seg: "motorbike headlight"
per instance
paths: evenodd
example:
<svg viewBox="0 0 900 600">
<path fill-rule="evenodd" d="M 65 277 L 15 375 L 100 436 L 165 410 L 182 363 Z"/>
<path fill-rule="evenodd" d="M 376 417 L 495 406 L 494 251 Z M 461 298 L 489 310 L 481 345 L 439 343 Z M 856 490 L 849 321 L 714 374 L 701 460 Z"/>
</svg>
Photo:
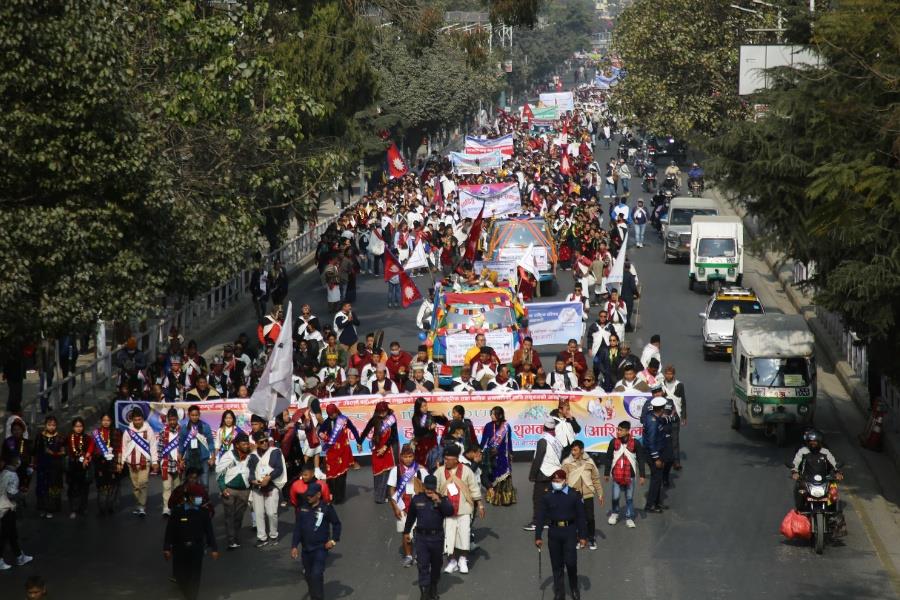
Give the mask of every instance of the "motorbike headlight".
<svg viewBox="0 0 900 600">
<path fill-rule="evenodd" d="M 815 498 L 821 498 L 825 496 L 826 492 L 826 485 L 809 485 L 808 487 L 810 495 Z"/>
<path fill-rule="evenodd" d="M 757 403 L 753 403 L 752 405 L 751 403 L 751 412 L 752 414 L 757 416 L 762 414 L 763 412 L 763 407 L 762 405 Z"/>
</svg>

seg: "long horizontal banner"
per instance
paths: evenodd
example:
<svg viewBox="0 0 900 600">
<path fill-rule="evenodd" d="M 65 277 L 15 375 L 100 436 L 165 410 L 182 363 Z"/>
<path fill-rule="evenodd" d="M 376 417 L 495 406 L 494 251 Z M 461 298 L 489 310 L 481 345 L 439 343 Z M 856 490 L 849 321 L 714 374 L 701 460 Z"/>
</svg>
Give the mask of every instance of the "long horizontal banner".
<svg viewBox="0 0 900 600">
<path fill-rule="evenodd" d="M 544 106 L 554 106 L 559 108 L 562 112 L 574 110 L 574 93 L 570 91 L 568 92 L 542 93 L 539 96 L 540 103 Z"/>
<path fill-rule="evenodd" d="M 459 210 L 461 218 L 476 218 L 484 205 L 484 217 L 499 216 L 521 212 L 521 196 L 517 183 L 492 183 L 490 184 L 467 184 L 458 186 L 459 198 Z"/>
<path fill-rule="evenodd" d="M 548 302 L 546 303 L 529 303 L 525 305 L 528 311 L 528 334 L 532 338 L 534 346 L 566 344 L 569 339 L 581 340 L 582 334 L 584 305 L 579 302 Z"/>
<path fill-rule="evenodd" d="M 533 449 L 543 433 L 543 424 L 553 409 L 557 408 L 560 400 L 568 399 L 572 408 L 572 414 L 583 428 L 577 437 L 583 441 L 589 452 L 605 452 L 619 422 L 627 420 L 632 424 L 632 433 L 639 438 L 643 433 L 640 418 L 642 408 L 650 394 L 604 394 L 600 392 L 563 392 L 553 393 L 531 392 L 494 393 L 490 392 L 458 393 L 445 392 L 423 395 L 428 401 L 429 411 L 450 418 L 452 407 L 458 404 L 465 406 L 467 418 L 471 419 L 479 436 L 490 419 L 490 411 L 495 406 L 502 406 L 513 433 L 513 449 L 517 451 Z M 401 444 L 409 442 L 413 437 L 411 420 L 414 401 L 420 394 L 392 394 L 384 397 L 377 395 L 353 396 L 323 400 L 322 404 L 333 401 L 361 432 L 372 415 L 376 402 L 387 400 L 398 418 L 398 430 Z M 163 428 L 168 410 L 174 407 L 178 412 L 182 423 L 186 422 L 186 412 L 191 403 L 180 402 L 176 403 L 133 401 L 116 401 L 116 426 L 123 429 L 127 424 L 125 417 L 135 408 L 141 409 L 152 428 L 157 432 Z M 242 429 L 249 431 L 250 415 L 246 408 L 248 399 L 229 399 L 194 403 L 201 408 L 201 419 L 209 424 L 214 431 L 219 427 L 223 410 L 233 410 Z M 370 454 L 369 442 L 365 442 L 363 454 Z"/>
<path fill-rule="evenodd" d="M 502 166 L 503 156 L 499 150 L 482 154 L 470 154 L 455 152 L 450 152 L 449 157 L 455 173 L 463 175 L 468 174 L 479 174 L 485 171 L 493 169 L 498 169 Z"/>
<path fill-rule="evenodd" d="M 489 139 L 483 139 L 471 136 L 466 136 L 464 149 L 465 153 L 471 155 L 486 154 L 498 151 L 504 156 L 508 157 L 512 157 L 514 149 L 513 134 L 508 134 L 497 138 Z"/>
</svg>

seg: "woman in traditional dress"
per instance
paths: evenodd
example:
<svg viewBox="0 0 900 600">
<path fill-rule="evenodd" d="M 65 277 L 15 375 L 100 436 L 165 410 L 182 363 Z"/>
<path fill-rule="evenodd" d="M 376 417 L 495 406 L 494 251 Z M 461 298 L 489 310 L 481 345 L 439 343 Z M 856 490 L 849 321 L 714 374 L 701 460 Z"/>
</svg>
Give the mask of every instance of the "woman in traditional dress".
<svg viewBox="0 0 900 600">
<path fill-rule="evenodd" d="M 27 430 L 25 422 L 19 416 L 13 416 L 7 426 L 9 436 L 3 441 L 7 451 L 20 458 L 20 465 L 16 472 L 19 478 L 20 496 L 24 499 L 30 486 L 32 462 L 32 452 L 33 448 L 26 434 Z"/>
<path fill-rule="evenodd" d="M 365 440 L 371 431 L 372 437 L 370 442 L 371 454 L 371 463 L 374 481 L 373 491 L 375 503 L 380 504 L 385 503 L 387 499 L 387 481 L 391 470 L 395 465 L 395 447 L 399 441 L 396 416 L 386 401 L 381 401 L 376 404 L 374 412 L 360 436 L 360 440 Z M 357 445 L 358 451 L 362 452 L 362 442 Z"/>
<path fill-rule="evenodd" d="M 486 498 L 489 503 L 500 506 L 507 506 L 516 502 L 516 491 L 513 485 L 511 469 L 513 455 L 512 446 L 512 430 L 505 418 L 505 412 L 501 406 L 494 406 L 491 411 L 491 421 L 487 423 L 482 433 L 481 446 L 485 449 L 487 458 L 491 466 L 491 470 L 489 479 L 490 483 Z"/>
<path fill-rule="evenodd" d="M 214 443 L 217 460 L 231 450 L 235 437 L 240 431 L 236 424 L 236 418 L 234 412 L 230 410 L 225 410 L 222 415 L 219 428 L 216 433 Z"/>
<path fill-rule="evenodd" d="M 89 470 L 91 459 L 90 449 L 91 445 L 91 439 L 85 431 L 85 423 L 81 417 L 76 417 L 72 422 L 72 430 L 67 437 L 65 444 L 68 463 L 66 473 L 67 492 L 70 509 L 70 518 L 74 519 L 79 515 L 84 515 L 86 511 L 90 481 Z"/>
<path fill-rule="evenodd" d="M 57 512 L 61 510 L 62 495 L 64 483 L 66 449 L 64 436 L 57 430 L 57 418 L 49 414 L 45 420 L 44 429 L 35 440 L 33 453 L 36 478 L 36 484 L 35 489 L 39 516 L 49 519 Z"/>
<path fill-rule="evenodd" d="M 357 430 L 349 418 L 343 415 L 334 403 L 329 403 L 326 407 L 327 418 L 319 425 L 318 430 L 322 450 L 326 458 L 326 479 L 335 504 L 342 503 L 346 495 L 346 483 L 347 471 L 354 465 L 354 460 L 350 440 L 351 432 L 358 445 L 361 439 Z"/>
<path fill-rule="evenodd" d="M 437 445 L 437 434 L 436 429 L 437 425 L 446 426 L 449 420 L 444 415 L 433 415 L 428 412 L 427 400 L 422 396 L 415 400 L 412 417 L 413 437 L 413 443 L 416 463 L 420 465 L 426 465 L 428 453 Z"/>
<path fill-rule="evenodd" d="M 112 514 L 117 500 L 121 475 L 121 467 L 118 460 L 121 449 L 121 433 L 112 426 L 112 417 L 108 414 L 104 414 L 101 418 L 100 425 L 92 434 L 90 451 L 97 488 L 99 515 Z"/>
</svg>

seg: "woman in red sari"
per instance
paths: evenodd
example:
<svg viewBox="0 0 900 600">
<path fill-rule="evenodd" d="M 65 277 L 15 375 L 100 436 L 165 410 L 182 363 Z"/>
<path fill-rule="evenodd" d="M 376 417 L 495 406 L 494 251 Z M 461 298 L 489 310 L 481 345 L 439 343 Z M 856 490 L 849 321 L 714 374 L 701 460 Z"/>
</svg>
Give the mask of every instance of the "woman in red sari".
<svg viewBox="0 0 900 600">
<path fill-rule="evenodd" d="M 357 430 L 349 418 L 343 415 L 334 403 L 329 403 L 326 408 L 327 418 L 318 426 L 318 435 L 321 441 L 321 447 L 326 459 L 326 479 L 335 504 L 342 503 L 346 495 L 346 483 L 347 471 L 351 468 L 354 462 L 350 441 L 350 433 L 358 444 L 361 439 Z"/>
<path fill-rule="evenodd" d="M 389 473 L 396 463 L 395 458 L 396 447 L 399 440 L 396 417 L 386 401 L 381 401 L 376 404 L 374 412 L 360 436 L 360 440 L 365 440 L 371 431 L 372 437 L 370 442 L 371 454 L 371 463 L 374 481 L 373 491 L 375 503 L 380 504 L 385 503 L 387 499 L 387 484 Z M 358 451 L 362 450 L 362 441 L 357 446 Z"/>
</svg>

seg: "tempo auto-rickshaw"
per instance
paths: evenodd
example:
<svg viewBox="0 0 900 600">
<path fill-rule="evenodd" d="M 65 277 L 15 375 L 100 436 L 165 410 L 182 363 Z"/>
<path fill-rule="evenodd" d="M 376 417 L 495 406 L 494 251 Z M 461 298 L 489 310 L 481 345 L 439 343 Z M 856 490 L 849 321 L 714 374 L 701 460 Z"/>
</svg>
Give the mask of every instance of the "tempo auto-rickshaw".
<svg viewBox="0 0 900 600">
<path fill-rule="evenodd" d="M 786 442 L 789 426 L 812 427 L 815 410 L 816 382 L 815 340 L 804 318 L 799 315 L 767 314 L 739 314 L 734 319 L 734 330 L 732 364 L 732 429 L 740 429 L 742 417 L 754 429 L 764 429 L 766 434 L 774 436 L 779 446 Z"/>
</svg>

